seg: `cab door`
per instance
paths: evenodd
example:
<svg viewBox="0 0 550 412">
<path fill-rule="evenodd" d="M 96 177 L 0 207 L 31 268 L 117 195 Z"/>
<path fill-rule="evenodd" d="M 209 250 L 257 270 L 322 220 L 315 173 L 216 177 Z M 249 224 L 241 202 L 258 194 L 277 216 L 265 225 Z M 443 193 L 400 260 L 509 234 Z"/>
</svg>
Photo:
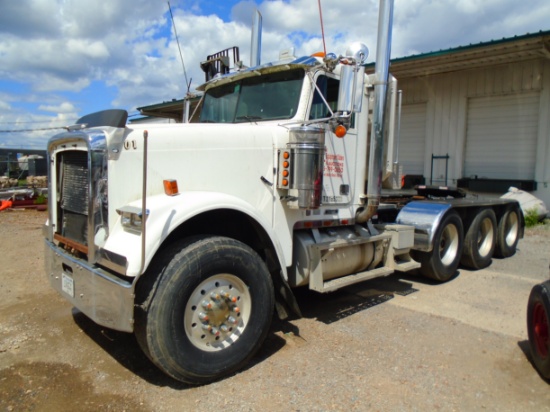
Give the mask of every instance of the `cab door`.
<svg viewBox="0 0 550 412">
<path fill-rule="evenodd" d="M 329 131 L 326 136 L 323 181 L 323 190 L 322 201 L 323 205 L 343 205 L 351 203 L 353 196 L 353 183 L 355 179 L 355 169 L 354 164 L 355 160 L 357 137 L 352 118 L 352 126 L 344 138 L 339 138 L 333 133 Z M 309 113 L 309 120 L 325 118 L 331 116 L 326 104 L 320 96 L 319 90 L 334 113 L 338 99 L 339 80 L 324 73 L 316 76 L 316 85 Z"/>
</svg>

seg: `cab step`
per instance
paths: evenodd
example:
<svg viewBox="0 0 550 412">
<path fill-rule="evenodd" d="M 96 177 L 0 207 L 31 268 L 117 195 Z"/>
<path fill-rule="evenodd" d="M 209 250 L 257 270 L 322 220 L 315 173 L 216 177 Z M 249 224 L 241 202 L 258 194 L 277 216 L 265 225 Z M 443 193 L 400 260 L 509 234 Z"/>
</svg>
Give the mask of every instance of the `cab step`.
<svg viewBox="0 0 550 412">
<path fill-rule="evenodd" d="M 334 291 L 343 287 L 351 285 L 374 278 L 388 275 L 394 272 L 394 268 L 384 267 L 378 268 L 353 274 L 330 280 L 326 281 L 323 281 L 322 276 L 311 276 L 309 285 L 310 289 L 323 293 Z"/>
</svg>

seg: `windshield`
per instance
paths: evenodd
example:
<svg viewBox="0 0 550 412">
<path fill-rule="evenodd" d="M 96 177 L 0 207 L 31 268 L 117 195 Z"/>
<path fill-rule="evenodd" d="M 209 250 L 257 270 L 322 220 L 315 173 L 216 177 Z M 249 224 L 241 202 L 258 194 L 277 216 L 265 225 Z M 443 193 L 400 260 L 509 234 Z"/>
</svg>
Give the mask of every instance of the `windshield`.
<svg viewBox="0 0 550 412">
<path fill-rule="evenodd" d="M 228 123 L 234 123 L 280 119 L 291 119 L 296 113 L 305 72 L 301 69 L 295 70 L 275 73 L 254 77 L 245 78 L 239 81 L 210 89 L 206 92 L 199 122 Z"/>
</svg>

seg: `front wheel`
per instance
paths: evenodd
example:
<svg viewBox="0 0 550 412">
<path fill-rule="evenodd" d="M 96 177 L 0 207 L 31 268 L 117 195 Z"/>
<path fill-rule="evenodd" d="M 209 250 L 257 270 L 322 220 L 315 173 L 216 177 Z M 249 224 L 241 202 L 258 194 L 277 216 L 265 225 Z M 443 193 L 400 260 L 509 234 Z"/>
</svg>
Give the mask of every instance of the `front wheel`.
<svg viewBox="0 0 550 412">
<path fill-rule="evenodd" d="M 153 362 L 167 374 L 178 380 L 193 384 L 203 384 L 228 375 L 243 367 L 259 348 L 269 331 L 274 305 L 274 293 L 270 275 L 263 261 L 254 251 L 244 244 L 229 238 L 217 237 L 208 237 L 184 243 L 176 255 L 167 250 L 165 257 L 160 259 L 157 287 L 151 292 L 148 304 L 137 317 L 136 334 L 141 347 Z"/>
<path fill-rule="evenodd" d="M 420 273 L 425 276 L 441 282 L 447 281 L 455 275 L 458 267 L 462 251 L 464 235 L 462 221 L 456 212 L 452 211 L 444 216 L 437 229 L 433 241 L 433 249 L 429 252 L 413 251 L 413 258 L 421 263 Z"/>
<path fill-rule="evenodd" d="M 535 285 L 532 289 L 529 297 L 527 309 L 527 325 L 530 350 L 533 363 L 536 368 L 545 379 L 550 379 L 550 280 L 543 283 Z"/>
</svg>

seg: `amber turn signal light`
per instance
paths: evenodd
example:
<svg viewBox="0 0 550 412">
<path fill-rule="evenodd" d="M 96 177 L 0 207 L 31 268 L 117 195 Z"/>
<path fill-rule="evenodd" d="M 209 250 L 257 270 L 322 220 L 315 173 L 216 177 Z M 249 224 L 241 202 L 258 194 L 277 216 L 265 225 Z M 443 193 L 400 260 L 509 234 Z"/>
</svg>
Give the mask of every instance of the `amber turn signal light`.
<svg viewBox="0 0 550 412">
<path fill-rule="evenodd" d="M 167 179 L 169 180 L 163 180 L 164 190 L 166 195 L 170 196 L 174 196 L 179 194 L 177 180 L 171 179 Z"/>
<path fill-rule="evenodd" d="M 347 131 L 346 127 L 342 125 L 338 125 L 335 129 L 334 133 L 338 138 L 342 138 L 346 135 Z"/>
</svg>

